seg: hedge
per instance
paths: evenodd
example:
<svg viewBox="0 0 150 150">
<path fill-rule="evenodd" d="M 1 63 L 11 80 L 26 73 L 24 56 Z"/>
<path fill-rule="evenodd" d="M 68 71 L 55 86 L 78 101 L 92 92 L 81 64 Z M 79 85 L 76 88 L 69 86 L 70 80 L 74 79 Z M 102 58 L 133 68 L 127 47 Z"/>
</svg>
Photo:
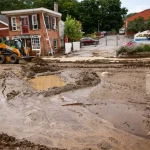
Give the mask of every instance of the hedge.
<svg viewBox="0 0 150 150">
<path fill-rule="evenodd" d="M 116 55 L 117 57 L 121 54 L 125 53 L 130 55 L 141 52 L 150 52 L 150 45 L 141 44 L 141 45 L 136 46 L 132 47 L 124 46 L 120 47 L 116 52 Z"/>
</svg>

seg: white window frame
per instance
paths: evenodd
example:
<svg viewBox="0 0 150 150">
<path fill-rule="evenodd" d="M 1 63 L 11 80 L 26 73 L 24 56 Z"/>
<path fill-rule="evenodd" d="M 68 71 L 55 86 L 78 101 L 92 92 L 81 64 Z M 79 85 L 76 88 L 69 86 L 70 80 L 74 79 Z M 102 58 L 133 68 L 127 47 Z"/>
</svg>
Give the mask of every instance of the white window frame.
<svg viewBox="0 0 150 150">
<path fill-rule="evenodd" d="M 57 17 L 52 17 L 53 21 L 52 20 L 53 24 L 53 29 L 56 30 L 57 29 L 56 18 Z"/>
<path fill-rule="evenodd" d="M 50 18 L 47 14 L 45 17 L 46 18 L 47 17 L 48 18 L 48 22 L 49 28 L 46 29 L 50 29 Z M 46 25 L 46 20 L 45 19 L 45 23 Z M 47 27 L 48 26 L 46 26 L 46 27 Z"/>
<path fill-rule="evenodd" d="M 58 40 L 56 39 L 53 40 L 54 48 L 55 49 L 59 48 L 58 47 Z M 56 41 L 56 46 L 55 44 Z"/>
<path fill-rule="evenodd" d="M 35 14 L 33 15 L 32 16 L 32 24 L 33 30 L 38 30 L 38 23 L 37 14 Z M 36 22 L 34 22 L 34 16 L 36 17 Z M 37 26 L 37 28 L 34 27 Z"/>
<path fill-rule="evenodd" d="M 32 51 L 41 51 L 41 48 L 40 37 L 32 37 L 31 40 L 32 47 Z M 35 48 L 37 49 L 34 48 L 33 44 L 36 42 L 34 40 L 36 39 L 40 40 L 39 41 L 39 49 Z M 34 41 L 34 43 L 32 42 Z"/>
<path fill-rule="evenodd" d="M 17 26 L 16 17 L 11 17 L 11 23 L 12 31 L 17 31 Z M 13 19 L 15 19 L 15 22 L 13 22 Z M 13 29 L 14 27 L 15 29 L 16 30 Z"/>
</svg>

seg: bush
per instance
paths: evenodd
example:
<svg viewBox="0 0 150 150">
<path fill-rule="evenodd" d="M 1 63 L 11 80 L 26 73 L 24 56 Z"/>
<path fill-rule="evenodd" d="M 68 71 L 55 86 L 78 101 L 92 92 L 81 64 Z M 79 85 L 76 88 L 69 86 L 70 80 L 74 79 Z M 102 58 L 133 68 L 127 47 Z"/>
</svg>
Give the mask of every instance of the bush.
<svg viewBox="0 0 150 150">
<path fill-rule="evenodd" d="M 116 55 L 117 57 L 121 54 L 125 53 L 130 55 L 140 52 L 150 52 L 150 45 L 146 45 L 142 44 L 137 46 L 132 47 L 124 46 L 120 47 L 116 52 Z"/>
</svg>

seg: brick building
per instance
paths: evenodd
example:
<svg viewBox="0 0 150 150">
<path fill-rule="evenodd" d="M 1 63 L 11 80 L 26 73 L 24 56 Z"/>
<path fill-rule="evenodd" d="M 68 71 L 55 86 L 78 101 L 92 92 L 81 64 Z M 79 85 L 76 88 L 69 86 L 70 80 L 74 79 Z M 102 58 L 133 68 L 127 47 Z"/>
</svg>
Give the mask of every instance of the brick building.
<svg viewBox="0 0 150 150">
<path fill-rule="evenodd" d="M 127 26 L 128 28 L 128 23 L 139 17 L 143 17 L 146 22 L 150 16 L 150 9 L 147 9 L 143 11 L 135 14 L 134 15 L 129 17 L 126 19 L 124 24 L 125 32 L 126 35 L 133 34 L 135 33 L 133 33 L 129 32 L 131 33 L 127 32 L 126 33 Z"/>
<path fill-rule="evenodd" d="M 0 15 L 0 38 L 9 39 L 9 35 L 8 26 L 8 21 L 6 16 L 4 15 Z"/>
<path fill-rule="evenodd" d="M 50 52 L 58 50 L 60 47 L 60 42 L 59 27 L 59 23 L 61 19 L 61 15 L 58 11 L 58 6 L 55 2 L 54 7 L 54 11 L 45 8 L 27 9 L 22 10 L 4 11 L 0 12 L 8 17 L 9 31 L 9 38 L 12 39 L 20 39 L 24 42 L 24 47 L 29 49 L 30 53 L 30 55 L 34 55 L 37 53 L 41 53 L 41 55 L 46 55 Z"/>
</svg>

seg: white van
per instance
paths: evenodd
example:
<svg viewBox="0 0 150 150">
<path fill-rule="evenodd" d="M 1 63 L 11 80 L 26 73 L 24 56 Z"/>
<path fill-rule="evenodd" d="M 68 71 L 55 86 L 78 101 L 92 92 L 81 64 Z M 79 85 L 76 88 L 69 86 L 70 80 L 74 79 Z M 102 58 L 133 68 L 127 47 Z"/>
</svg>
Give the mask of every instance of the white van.
<svg viewBox="0 0 150 150">
<path fill-rule="evenodd" d="M 119 31 L 119 34 L 125 34 L 125 28 L 121 28 Z"/>
</svg>

